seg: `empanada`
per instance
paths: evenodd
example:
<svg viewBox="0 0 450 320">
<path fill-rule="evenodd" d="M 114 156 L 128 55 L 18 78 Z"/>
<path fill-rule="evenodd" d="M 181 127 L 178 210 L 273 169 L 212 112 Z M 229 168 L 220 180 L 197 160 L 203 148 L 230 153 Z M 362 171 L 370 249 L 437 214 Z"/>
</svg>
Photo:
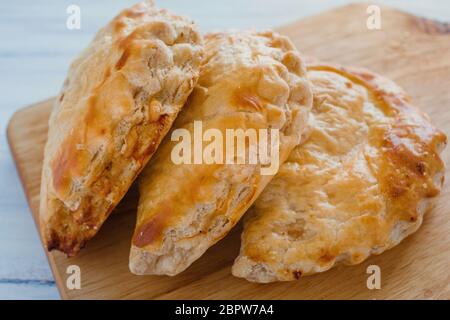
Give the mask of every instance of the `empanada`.
<svg viewBox="0 0 450 320">
<path fill-rule="evenodd" d="M 127 191 L 135 178 L 153 154 L 171 126 L 179 111 L 185 103 L 198 78 L 203 52 L 202 38 L 193 22 L 164 10 L 157 10 L 149 1 L 123 11 L 98 33 L 92 43 L 71 66 L 66 80 L 50 117 L 48 139 L 45 149 L 41 188 L 40 219 L 41 235 L 48 250 L 57 249 L 71 256 L 77 253 L 90 238 L 94 236 L 105 220 Z"/>
<path fill-rule="evenodd" d="M 314 102 L 311 116 L 309 138 L 305 143 L 295 148 L 276 176 L 259 197 L 245 219 L 240 253 L 232 268 L 233 275 L 255 282 L 287 281 L 297 279 L 301 276 L 328 270 L 337 264 L 358 264 L 372 254 L 379 254 L 396 245 L 404 238 L 417 230 L 429 205 L 429 200 L 439 194 L 444 177 L 444 164 L 439 155 L 446 143 L 446 136 L 429 122 L 429 117 L 410 105 L 410 100 L 396 84 L 371 72 L 316 63 L 308 67 L 308 75 L 311 81 L 314 95 Z"/>
<path fill-rule="evenodd" d="M 136 274 L 159 274 L 174 275 L 184 270 L 211 246 L 225 236 L 241 217 L 274 175 L 261 175 L 261 164 L 233 164 L 219 163 L 176 164 L 171 156 L 178 142 L 170 140 L 168 135 L 155 156 L 146 167 L 139 179 L 140 196 L 136 229 L 133 237 L 130 258 L 130 270 Z M 306 76 L 306 71 L 297 51 L 288 39 L 275 33 L 242 32 L 238 33 L 216 33 L 205 37 L 205 60 L 198 84 L 185 107 L 173 126 L 174 130 L 184 129 L 194 137 L 195 121 L 201 121 L 203 131 L 214 129 L 225 136 L 226 129 L 278 129 L 280 136 L 279 163 L 284 161 L 290 152 L 299 142 L 312 101 L 312 96 Z M 226 145 L 224 152 L 230 151 Z M 250 148 L 250 143 L 245 147 Z"/>
</svg>

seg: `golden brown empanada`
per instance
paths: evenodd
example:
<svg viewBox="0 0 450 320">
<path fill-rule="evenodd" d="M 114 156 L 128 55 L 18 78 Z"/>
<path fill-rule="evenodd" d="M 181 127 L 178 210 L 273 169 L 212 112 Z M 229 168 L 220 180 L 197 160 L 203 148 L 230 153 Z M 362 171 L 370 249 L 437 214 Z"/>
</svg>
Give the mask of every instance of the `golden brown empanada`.
<svg viewBox="0 0 450 320">
<path fill-rule="evenodd" d="M 71 66 L 66 80 L 50 117 L 48 139 L 45 149 L 41 189 L 40 219 L 41 233 L 48 250 L 57 249 L 71 256 L 77 253 L 90 238 L 94 236 L 105 220 L 127 191 L 135 178 L 148 161 L 171 126 L 179 111 L 186 101 L 198 78 L 202 57 L 202 39 L 192 21 L 163 10 L 155 9 L 149 1 L 134 6 L 122 12 L 98 33 L 91 44 Z"/>
<path fill-rule="evenodd" d="M 140 195 L 137 222 L 130 255 L 130 270 L 136 274 L 161 274 L 174 275 L 184 270 L 210 247 L 228 233 L 274 175 L 261 175 L 261 164 L 223 164 L 219 163 L 175 164 L 171 155 L 178 142 L 170 140 L 168 136 L 139 179 Z M 288 39 L 275 33 L 242 32 L 238 33 L 217 33 L 205 37 L 205 60 L 198 84 L 174 125 L 173 129 L 183 129 L 194 136 L 195 120 L 201 121 L 203 132 L 213 128 L 225 136 L 226 129 L 279 129 L 280 135 L 279 159 L 282 163 L 291 151 L 299 142 L 312 101 L 312 96 L 304 67 L 297 51 Z M 224 149 L 225 154 L 229 150 L 227 145 Z"/>
<path fill-rule="evenodd" d="M 432 125 L 426 115 L 410 105 L 409 99 L 401 89 L 391 81 L 367 71 L 338 67 L 317 63 L 308 67 L 308 74 L 312 84 L 314 101 L 310 124 L 309 139 L 293 151 L 278 173 L 254 204 L 245 220 L 240 253 L 232 268 L 233 275 L 255 282 L 289 281 L 304 275 L 325 271 L 340 263 L 349 264 L 360 263 L 372 254 L 379 254 L 395 245 L 419 228 L 430 199 L 438 195 L 443 182 L 444 164 L 439 155 L 446 143 L 446 136 Z"/>
</svg>

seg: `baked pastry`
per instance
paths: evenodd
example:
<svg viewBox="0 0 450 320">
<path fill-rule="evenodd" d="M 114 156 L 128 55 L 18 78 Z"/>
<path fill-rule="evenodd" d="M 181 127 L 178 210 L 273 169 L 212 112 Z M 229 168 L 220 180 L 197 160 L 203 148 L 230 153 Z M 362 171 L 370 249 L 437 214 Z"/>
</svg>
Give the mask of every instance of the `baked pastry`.
<svg viewBox="0 0 450 320">
<path fill-rule="evenodd" d="M 359 263 L 372 254 L 379 254 L 396 245 L 403 239 L 418 229 L 429 206 L 429 200 L 439 194 L 444 178 L 444 164 L 439 155 L 446 143 L 446 136 L 430 123 L 428 116 L 413 107 L 405 93 L 395 83 L 368 71 L 316 63 L 308 66 L 308 74 L 313 88 L 314 100 L 310 123 L 309 139 L 295 149 L 274 178 L 254 204 L 245 219 L 240 252 L 232 268 L 233 275 L 255 282 L 289 281 L 297 279 L 301 276 L 325 271 L 340 263 L 351 265 Z"/>
<path fill-rule="evenodd" d="M 123 11 L 98 33 L 91 44 L 71 66 L 66 80 L 50 117 L 48 139 L 45 149 L 41 186 L 40 223 L 42 238 L 48 250 L 57 249 L 71 256 L 77 253 L 96 232 L 129 188 L 135 178 L 153 154 L 172 124 L 179 111 L 185 103 L 198 78 L 202 57 L 202 38 L 193 22 L 164 10 L 158 10 L 148 1 Z"/>
<path fill-rule="evenodd" d="M 172 141 L 168 135 L 155 156 L 146 167 L 139 179 L 140 196 L 136 228 L 132 241 L 129 267 L 134 274 L 159 274 L 174 275 L 184 270 L 211 246 L 225 236 L 241 217 L 274 175 L 262 174 L 262 164 L 246 161 L 241 165 L 235 160 L 225 163 L 220 161 L 183 163 L 179 164 L 172 157 L 180 141 Z M 185 131 L 198 142 L 203 136 L 195 136 L 195 120 L 201 121 L 203 132 L 213 129 L 225 138 L 227 129 L 244 130 L 275 129 L 279 134 L 279 159 L 282 163 L 291 151 L 299 142 L 312 102 L 312 96 L 304 67 L 297 51 L 287 38 L 272 32 L 243 32 L 239 33 L 215 33 L 205 37 L 205 60 L 198 83 L 185 107 L 174 124 L 172 133 Z M 226 144 L 221 150 L 232 159 L 230 145 Z M 249 140 L 245 145 L 245 153 L 257 144 Z M 189 147 L 196 142 L 188 141 Z"/>
</svg>

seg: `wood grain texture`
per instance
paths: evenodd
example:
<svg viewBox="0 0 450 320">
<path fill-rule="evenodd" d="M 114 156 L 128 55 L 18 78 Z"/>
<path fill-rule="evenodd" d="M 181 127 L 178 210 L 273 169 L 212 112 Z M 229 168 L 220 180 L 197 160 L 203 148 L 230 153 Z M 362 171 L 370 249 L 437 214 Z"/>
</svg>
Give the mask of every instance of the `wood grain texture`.
<svg viewBox="0 0 450 320">
<path fill-rule="evenodd" d="M 128 270 L 128 256 L 131 237 L 135 221 L 136 189 L 132 188 L 122 202 L 97 235 L 77 257 L 69 259 L 59 253 L 50 253 L 48 257 L 62 297 L 72 299 L 104 298 L 211 299 L 229 298 L 234 299 L 389 299 L 420 299 L 425 298 L 450 299 L 450 223 L 446 204 L 450 199 L 450 189 L 446 184 L 432 211 L 427 214 L 422 228 L 395 248 L 379 256 L 373 257 L 360 265 L 349 267 L 340 267 L 325 273 L 302 278 L 297 282 L 268 284 L 264 285 L 254 284 L 231 276 L 230 267 L 239 250 L 239 226 L 184 272 L 176 277 L 134 276 Z M 372 32 L 366 28 L 366 5 L 349 5 L 278 29 L 290 37 L 305 54 L 315 56 L 323 60 L 364 67 L 385 75 L 398 82 L 413 98 L 414 103 L 429 114 L 435 124 L 449 134 L 450 124 L 450 35 L 441 24 L 419 18 L 388 8 L 382 8 L 382 30 Z M 43 147 L 46 137 L 47 121 L 51 107 L 51 99 L 17 112 L 11 120 L 8 129 L 8 137 L 34 218 L 38 213 L 40 175 Z M 65 288 L 67 266 L 73 264 L 80 265 L 82 276 L 82 289 L 70 291 Z M 382 275 L 382 290 L 368 290 L 366 286 L 366 267 L 372 264 L 380 265 Z M 450 153 L 448 147 L 444 153 L 444 161 L 448 163 Z"/>
</svg>

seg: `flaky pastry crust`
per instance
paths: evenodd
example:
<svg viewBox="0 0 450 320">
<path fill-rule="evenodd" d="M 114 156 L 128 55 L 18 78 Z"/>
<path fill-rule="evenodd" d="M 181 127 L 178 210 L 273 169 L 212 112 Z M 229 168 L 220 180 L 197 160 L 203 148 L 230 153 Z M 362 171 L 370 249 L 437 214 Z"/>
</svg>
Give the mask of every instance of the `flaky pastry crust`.
<svg viewBox="0 0 450 320">
<path fill-rule="evenodd" d="M 363 261 L 372 254 L 379 254 L 396 245 L 403 239 L 418 229 L 429 206 L 429 200 L 439 194 L 444 178 L 444 164 L 439 155 L 446 143 L 446 136 L 431 124 L 428 116 L 411 106 L 409 98 L 395 83 L 368 71 L 317 63 L 308 66 L 308 74 L 312 84 L 314 99 L 307 141 L 295 149 L 249 212 L 244 225 L 240 253 L 232 268 L 233 275 L 255 282 L 289 281 L 297 279 L 301 276 L 325 271 L 340 263 L 352 265 Z"/>
<path fill-rule="evenodd" d="M 130 258 L 130 270 L 136 274 L 159 274 L 174 275 L 184 270 L 210 247 L 226 235 L 256 198 L 273 176 L 260 175 L 260 166 L 253 164 L 175 164 L 171 159 L 171 153 L 176 143 L 166 139 L 139 179 L 140 196 L 136 229 L 133 237 Z M 174 125 L 176 129 L 185 128 L 193 135 L 193 121 L 202 120 L 203 130 L 216 129 L 225 134 L 225 129 L 265 129 L 272 128 L 280 130 L 280 162 L 284 161 L 289 153 L 299 142 L 312 101 L 312 96 L 306 76 L 306 71 L 297 51 L 287 38 L 272 32 L 244 32 L 240 33 L 215 33 L 205 37 L 205 59 L 198 84 Z"/>
<path fill-rule="evenodd" d="M 179 111 L 186 101 L 198 78 L 202 57 L 202 39 L 193 22 L 164 10 L 157 10 L 151 2 L 144 2 L 123 11 L 98 33 L 86 50 L 72 63 L 66 80 L 50 117 L 48 139 L 45 149 L 41 188 L 40 219 L 41 235 L 48 250 L 57 249 L 71 256 L 77 253 L 96 232 L 126 192 L 135 178 L 153 154 L 172 124 Z"/>
</svg>

